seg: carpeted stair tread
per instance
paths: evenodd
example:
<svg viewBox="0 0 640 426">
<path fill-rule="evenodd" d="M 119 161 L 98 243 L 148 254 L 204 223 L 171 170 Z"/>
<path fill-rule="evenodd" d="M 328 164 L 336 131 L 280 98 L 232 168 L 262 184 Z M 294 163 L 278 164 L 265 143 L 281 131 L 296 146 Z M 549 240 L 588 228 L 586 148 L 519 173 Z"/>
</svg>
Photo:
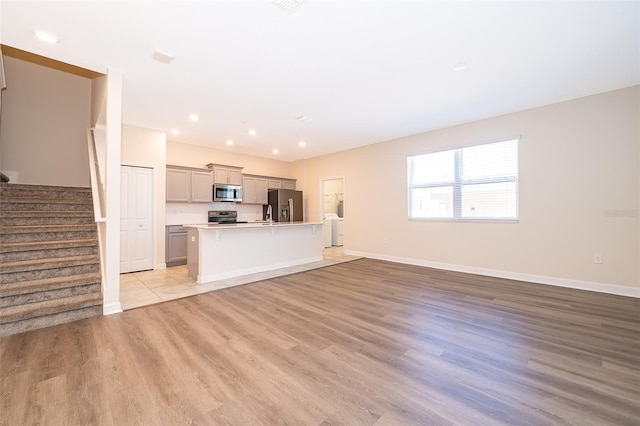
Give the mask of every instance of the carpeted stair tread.
<svg viewBox="0 0 640 426">
<path fill-rule="evenodd" d="M 62 232 L 71 231 L 69 232 L 84 231 L 96 231 L 96 224 L 87 224 L 71 225 L 67 224 L 57 225 L 45 225 L 39 224 L 37 225 L 30 225 L 8 226 L 0 226 L 0 234 L 6 235 L 11 234 L 45 233 Z"/>
<path fill-rule="evenodd" d="M 0 198 L 41 198 L 46 197 L 47 200 L 54 200 L 62 198 L 87 199 L 91 199 L 92 195 L 91 189 L 86 187 L 65 187 L 55 186 L 16 184 L 0 184 Z"/>
<path fill-rule="evenodd" d="M 41 270 L 91 264 L 99 264 L 99 257 L 96 255 L 82 255 L 80 256 L 71 256 L 63 258 L 32 259 L 30 260 L 11 262 L 7 262 L 0 265 L 0 271 L 4 273 Z"/>
<path fill-rule="evenodd" d="M 69 322 L 102 314 L 102 296 L 98 237 L 93 208 L 92 192 L 90 188 L 0 183 L 0 336 L 3 336 Z"/>
<path fill-rule="evenodd" d="M 0 184 L 0 193 L 11 190 L 28 191 L 46 190 L 52 192 L 91 192 L 91 189 L 87 187 L 63 186 L 51 185 L 23 184 L 17 183 L 12 183 L 8 184 Z"/>
<path fill-rule="evenodd" d="M 31 210 L 6 210 L 0 212 L 0 225 L 5 226 L 9 224 L 12 226 L 17 225 L 59 224 L 63 221 L 70 223 L 82 224 L 95 222 L 94 214 L 92 210 L 41 210 L 37 211 Z M 24 223 L 19 223 L 20 220 Z"/>
<path fill-rule="evenodd" d="M 7 218 L 20 217 L 47 218 L 62 216 L 71 216 L 75 218 L 79 218 L 88 217 L 93 218 L 94 216 L 93 211 L 80 211 L 58 210 L 49 210 L 47 211 L 6 211 L 2 212 L 2 217 Z"/>
<path fill-rule="evenodd" d="M 0 200 L 0 212 L 17 211 L 28 212 L 30 213 L 34 211 L 42 212 L 59 211 L 62 209 L 70 211 L 89 212 L 93 212 L 93 207 L 92 203 L 83 202 L 67 203 L 66 204 L 45 202 L 37 202 L 37 200 L 31 203 L 22 201 L 6 202 Z"/>
<path fill-rule="evenodd" d="M 95 239 L 77 239 L 73 240 L 66 240 L 44 241 L 28 242 L 6 243 L 0 244 L 0 253 L 7 253 L 23 251 L 50 250 L 50 249 L 93 246 L 96 244 Z"/>
<path fill-rule="evenodd" d="M 88 294 L 82 294 L 58 299 L 32 303 L 25 305 L 17 305 L 0 308 L 0 324 L 4 324 L 17 321 L 74 310 L 102 304 L 102 295 L 99 293 L 90 293 Z"/>
<path fill-rule="evenodd" d="M 13 203 L 20 204 L 38 204 L 42 203 L 51 204 L 88 204 L 92 205 L 92 199 L 83 200 L 85 199 L 65 198 L 57 198 L 35 197 L 7 197 L 3 194 L 0 200 L 0 206 L 3 204 L 9 204 Z"/>
<path fill-rule="evenodd" d="M 69 297 L 82 294 L 101 293 L 101 284 L 98 282 L 70 287 L 64 287 L 56 289 L 38 291 L 30 293 L 18 294 L 10 296 L 0 297 L 0 308 L 20 305 L 24 305 Z"/>
<path fill-rule="evenodd" d="M 29 280 L 0 284 L 0 297 L 5 297 L 42 291 L 47 291 L 70 287 L 81 286 L 96 283 L 100 283 L 101 277 L 99 272 L 59 277 L 54 277 L 35 280 Z"/>
<path fill-rule="evenodd" d="M 102 306 L 96 305 L 70 311 L 63 312 L 40 317 L 32 318 L 0 325 L 0 337 L 2 337 L 58 325 L 90 318 L 102 315 Z"/>
</svg>

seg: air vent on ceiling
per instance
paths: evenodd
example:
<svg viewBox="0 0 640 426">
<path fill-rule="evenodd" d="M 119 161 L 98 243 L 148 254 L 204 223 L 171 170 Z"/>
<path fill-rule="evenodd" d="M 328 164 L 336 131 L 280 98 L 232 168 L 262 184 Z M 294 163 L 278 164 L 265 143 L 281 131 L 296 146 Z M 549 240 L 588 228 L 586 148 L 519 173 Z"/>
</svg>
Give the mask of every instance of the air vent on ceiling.
<svg viewBox="0 0 640 426">
<path fill-rule="evenodd" d="M 297 11 L 302 4 L 304 0 L 274 0 L 273 3 L 274 4 L 289 14 L 292 14 Z"/>
<path fill-rule="evenodd" d="M 157 61 L 167 64 L 168 64 L 174 59 L 173 55 L 170 54 L 156 49 L 152 54 L 152 58 Z"/>
</svg>

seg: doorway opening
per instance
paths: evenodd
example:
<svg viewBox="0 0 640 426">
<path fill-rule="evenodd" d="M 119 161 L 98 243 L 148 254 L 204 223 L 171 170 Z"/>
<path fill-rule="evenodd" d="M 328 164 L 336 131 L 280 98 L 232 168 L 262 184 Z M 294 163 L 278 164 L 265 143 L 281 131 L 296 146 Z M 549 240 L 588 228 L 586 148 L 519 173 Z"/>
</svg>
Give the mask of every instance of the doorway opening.
<svg viewBox="0 0 640 426">
<path fill-rule="evenodd" d="M 344 226 L 345 204 L 344 178 L 340 178 L 321 179 L 321 204 L 323 224 L 323 243 L 325 254 L 329 256 L 342 255 L 344 242 Z"/>
</svg>

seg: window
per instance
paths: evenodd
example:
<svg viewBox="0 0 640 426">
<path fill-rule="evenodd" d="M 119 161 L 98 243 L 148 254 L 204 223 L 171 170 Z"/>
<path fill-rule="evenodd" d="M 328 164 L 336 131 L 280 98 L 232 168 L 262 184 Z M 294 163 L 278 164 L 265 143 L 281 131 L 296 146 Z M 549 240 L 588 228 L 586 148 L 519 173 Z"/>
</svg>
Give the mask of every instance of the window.
<svg viewBox="0 0 640 426">
<path fill-rule="evenodd" d="M 408 187 L 409 219 L 417 219 L 488 220 L 513 221 L 518 219 L 518 139 L 504 141 L 408 157 Z"/>
</svg>

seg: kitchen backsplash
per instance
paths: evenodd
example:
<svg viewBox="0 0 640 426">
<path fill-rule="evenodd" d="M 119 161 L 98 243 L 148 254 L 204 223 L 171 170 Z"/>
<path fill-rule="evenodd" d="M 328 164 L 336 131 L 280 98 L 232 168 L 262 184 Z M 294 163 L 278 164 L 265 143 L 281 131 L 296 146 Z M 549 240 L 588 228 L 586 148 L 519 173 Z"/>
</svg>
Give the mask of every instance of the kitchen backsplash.
<svg viewBox="0 0 640 426">
<path fill-rule="evenodd" d="M 262 205 L 245 205 L 233 203 L 211 203 L 207 204 L 197 203 L 173 203 L 166 203 L 166 225 L 174 225 L 203 224 L 207 223 L 207 213 L 211 210 L 231 210 L 239 212 L 237 220 L 249 222 L 262 219 Z"/>
</svg>

